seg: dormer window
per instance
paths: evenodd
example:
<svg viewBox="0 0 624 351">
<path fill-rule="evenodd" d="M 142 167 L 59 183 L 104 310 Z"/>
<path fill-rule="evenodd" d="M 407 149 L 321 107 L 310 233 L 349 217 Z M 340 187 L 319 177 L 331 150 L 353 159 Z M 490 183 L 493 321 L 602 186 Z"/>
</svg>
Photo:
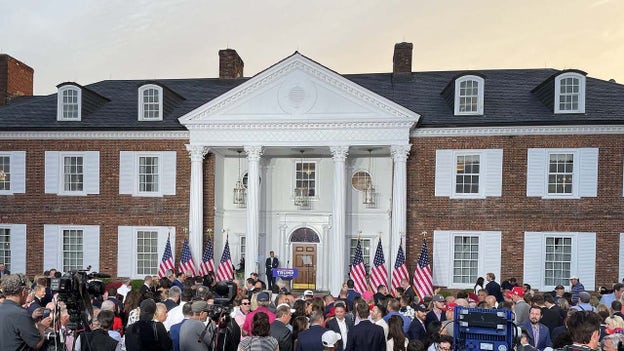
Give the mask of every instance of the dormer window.
<svg viewBox="0 0 624 351">
<path fill-rule="evenodd" d="M 555 80 L 555 101 L 554 105 L 555 113 L 585 113 L 585 76 L 577 73 L 565 73 L 558 76 Z"/>
<path fill-rule="evenodd" d="M 163 89 L 159 85 L 149 84 L 139 88 L 138 100 L 139 108 L 139 114 L 138 119 L 141 121 L 149 121 L 162 120 L 163 100 Z"/>
<path fill-rule="evenodd" d="M 60 87 L 58 91 L 57 108 L 57 121 L 80 121 L 81 117 L 82 93 L 80 88 L 70 85 Z"/>
<path fill-rule="evenodd" d="M 455 115 L 483 115 L 484 78 L 472 75 L 467 76 L 462 76 L 455 81 L 455 94 L 454 109 Z"/>
</svg>

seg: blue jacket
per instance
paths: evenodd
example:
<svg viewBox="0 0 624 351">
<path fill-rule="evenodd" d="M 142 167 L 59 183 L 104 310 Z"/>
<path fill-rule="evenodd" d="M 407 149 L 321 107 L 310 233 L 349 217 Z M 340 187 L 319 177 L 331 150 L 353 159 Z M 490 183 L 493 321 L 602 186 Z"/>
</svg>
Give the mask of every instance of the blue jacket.
<svg viewBox="0 0 624 351">
<path fill-rule="evenodd" d="M 323 351 L 322 334 L 328 330 L 318 325 L 313 325 L 308 329 L 299 333 L 297 337 L 297 344 L 296 351 Z"/>
<path fill-rule="evenodd" d="M 521 323 L 520 326 L 526 328 L 529 338 L 529 343 L 540 351 L 547 347 L 552 347 L 552 342 L 550 336 L 550 332 L 548 328 L 543 324 L 539 323 L 539 340 L 535 340 L 533 332 L 533 326 L 530 321 L 526 321 L 528 322 Z"/>
</svg>

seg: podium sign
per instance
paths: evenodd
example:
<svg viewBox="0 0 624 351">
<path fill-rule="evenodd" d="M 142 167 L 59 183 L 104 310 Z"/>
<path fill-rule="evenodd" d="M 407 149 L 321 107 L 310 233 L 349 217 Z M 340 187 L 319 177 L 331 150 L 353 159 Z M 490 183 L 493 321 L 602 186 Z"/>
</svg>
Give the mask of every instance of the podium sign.
<svg viewBox="0 0 624 351">
<path fill-rule="evenodd" d="M 280 278 L 286 280 L 290 280 L 298 277 L 299 273 L 297 268 L 273 268 L 272 271 L 273 277 Z"/>
</svg>

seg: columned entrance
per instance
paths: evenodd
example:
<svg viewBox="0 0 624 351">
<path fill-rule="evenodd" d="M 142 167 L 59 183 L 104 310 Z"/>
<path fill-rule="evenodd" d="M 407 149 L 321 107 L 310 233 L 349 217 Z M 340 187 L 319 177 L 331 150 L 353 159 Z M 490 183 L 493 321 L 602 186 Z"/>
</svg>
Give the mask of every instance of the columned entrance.
<svg viewBox="0 0 624 351">
<path fill-rule="evenodd" d="M 293 268 L 297 268 L 299 272 L 298 277 L 293 280 L 292 289 L 305 289 L 316 290 L 317 253 L 317 243 L 320 242 L 319 237 L 313 229 L 306 227 L 295 230 L 291 235 L 293 264 Z"/>
</svg>

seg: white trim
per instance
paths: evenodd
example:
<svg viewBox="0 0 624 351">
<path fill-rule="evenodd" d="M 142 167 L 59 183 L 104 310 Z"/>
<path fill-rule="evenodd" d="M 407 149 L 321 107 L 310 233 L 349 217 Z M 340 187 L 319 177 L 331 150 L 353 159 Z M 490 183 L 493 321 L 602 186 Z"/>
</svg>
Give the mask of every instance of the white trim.
<svg viewBox="0 0 624 351">
<path fill-rule="evenodd" d="M 312 201 L 319 201 L 320 186 L 319 181 L 320 183 L 320 176 L 319 171 L 320 159 L 316 158 L 305 158 L 304 156 L 303 163 L 314 163 L 315 167 L 314 169 L 315 175 L 314 183 L 315 195 L 308 198 Z M 292 190 L 290 195 L 291 201 L 294 200 L 294 191 L 296 187 L 296 167 L 297 163 L 302 161 L 300 157 L 296 159 L 293 159 L 292 168 L 293 171 L 291 179 L 292 183 Z"/>
<path fill-rule="evenodd" d="M 433 137 L 485 136 L 517 136 L 540 135 L 607 135 L 624 134 L 624 125 L 571 125 L 569 126 L 523 126 L 501 127 L 492 126 L 476 127 L 422 128 L 415 129 L 411 132 L 410 137 L 418 138 Z M 621 118 L 624 119 L 624 114 Z"/>
<path fill-rule="evenodd" d="M 66 85 L 59 88 L 57 94 L 57 121 L 81 121 L 82 113 L 82 90 L 80 87 L 73 85 Z M 74 91 L 77 93 L 78 117 L 76 118 L 67 118 L 63 116 L 63 93 L 67 91 Z"/>
<path fill-rule="evenodd" d="M 561 74 L 555 78 L 554 97 L 553 103 L 554 105 L 554 113 L 559 114 L 564 114 L 585 113 L 585 95 L 586 77 L 581 74 L 573 72 L 568 72 Z M 560 110 L 560 98 L 561 94 L 560 89 L 561 80 L 565 79 L 570 78 L 578 79 L 579 88 L 578 95 L 578 108 L 574 110 Z"/>
<path fill-rule="evenodd" d="M 99 194 L 99 151 L 46 151 L 46 170 L 45 174 L 46 180 L 46 193 L 55 193 L 62 196 L 85 196 L 89 194 Z M 82 183 L 83 191 L 64 191 L 64 157 L 82 157 L 83 165 L 83 179 Z"/>
<path fill-rule="evenodd" d="M 70 225 L 44 224 L 44 269 L 55 268 L 63 272 L 63 239 L 62 235 L 64 230 L 82 230 L 83 245 L 82 250 L 83 256 L 82 261 L 83 265 L 83 269 L 90 265 L 93 271 L 99 271 L 99 255 L 93 255 L 87 254 L 97 248 L 100 253 L 100 225 Z"/>
<path fill-rule="evenodd" d="M 137 274 L 137 231 L 154 231 L 158 233 L 157 247 L 157 269 L 162 259 L 168 234 L 170 234 L 170 242 L 174 264 L 177 268 L 178 263 L 175 256 L 176 251 L 175 244 L 175 236 L 176 234 L 175 227 L 159 226 L 118 226 L 118 253 L 117 257 L 118 263 L 118 275 L 128 276 L 133 279 L 142 279 L 146 276 Z M 122 233 L 129 237 L 121 237 Z"/>
<path fill-rule="evenodd" d="M 120 151 L 119 182 L 119 193 L 131 195 L 137 197 L 162 197 L 168 195 L 175 195 L 177 159 L 177 151 Z M 139 192 L 139 157 L 158 157 L 158 191 L 148 192 Z"/>
<path fill-rule="evenodd" d="M 454 114 L 458 116 L 471 115 L 483 115 L 484 103 L 484 79 L 481 77 L 473 75 L 465 75 L 460 77 L 455 80 L 454 107 Z M 478 84 L 477 89 L 477 111 L 460 111 L 460 84 L 467 81 L 474 81 Z"/>
<path fill-rule="evenodd" d="M 182 131 L 168 131 L 163 131 L 44 131 L 16 131 L 0 132 L 0 140 L 91 140 L 150 140 L 154 139 L 163 140 L 183 140 L 188 141 L 190 137 L 190 133 L 186 130 Z"/>
<path fill-rule="evenodd" d="M 163 102 L 164 98 L 163 93 L 163 88 L 157 85 L 153 84 L 146 84 L 138 88 L 138 121 L 163 121 Z M 145 93 L 149 89 L 155 89 L 158 93 L 158 116 L 154 118 L 144 118 L 145 107 L 145 103 L 143 98 Z"/>
</svg>

